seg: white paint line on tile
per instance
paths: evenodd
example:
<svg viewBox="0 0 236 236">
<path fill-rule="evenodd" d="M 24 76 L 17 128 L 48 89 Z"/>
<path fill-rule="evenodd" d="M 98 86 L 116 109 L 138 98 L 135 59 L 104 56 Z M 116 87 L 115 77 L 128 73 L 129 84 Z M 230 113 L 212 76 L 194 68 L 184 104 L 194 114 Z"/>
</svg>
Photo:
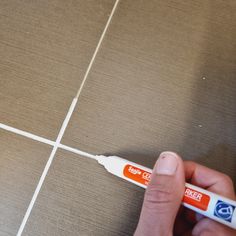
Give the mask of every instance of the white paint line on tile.
<svg viewBox="0 0 236 236">
<path fill-rule="evenodd" d="M 50 140 L 33 134 L 28 132 L 17 129 L 4 124 L 0 123 L 0 128 L 14 133 L 31 139 L 53 146 L 55 145 L 55 142 Z"/>
<path fill-rule="evenodd" d="M 53 149 L 48 160 L 43 172 L 41 176 L 38 184 L 36 188 L 30 203 L 23 219 L 19 229 L 17 233 L 17 236 L 21 236 L 26 224 L 32 210 L 36 201 L 38 195 L 45 179 L 52 162 L 55 156 L 57 150 L 60 146 L 67 150 L 69 149 L 69 150 L 82 155 L 95 159 L 95 156 L 92 155 L 61 144 L 60 143 L 65 131 L 73 112 L 78 101 L 78 99 L 83 88 L 87 78 L 95 59 L 107 30 L 110 24 L 112 18 L 119 2 L 119 0 L 116 0 L 110 15 L 104 29 L 102 34 L 97 45 L 91 60 L 85 74 L 82 82 L 76 96 L 73 100 L 69 110 L 61 128 L 55 143 L 54 144 Z"/>
<path fill-rule="evenodd" d="M 102 42 L 104 38 L 111 21 L 115 11 L 119 2 L 119 0 L 116 0 L 115 4 L 114 5 L 110 15 L 104 29 L 102 34 L 100 38 L 98 43 L 91 60 L 84 76 L 83 80 L 77 93 L 76 98 L 78 98 L 79 97 L 81 92 L 83 88 L 89 73 L 94 62 L 97 54 L 100 48 Z"/>
<path fill-rule="evenodd" d="M 36 200 L 41 188 L 43 183 L 45 179 L 49 169 L 54 158 L 57 150 L 66 128 L 68 124 L 75 107 L 77 102 L 77 98 L 74 98 L 68 112 L 60 130 L 54 146 L 49 158 L 44 169 L 39 181 L 32 198 L 24 217 L 21 224 L 17 234 L 17 236 L 21 236 L 23 231 L 31 212 Z"/>
<path fill-rule="evenodd" d="M 73 148 L 62 144 L 59 144 L 59 148 L 69 151 L 82 156 L 97 160 L 96 156 L 92 154 L 90 154 L 86 152 L 82 151 L 78 149 Z"/>
<path fill-rule="evenodd" d="M 4 124 L 0 123 L 0 128 L 13 133 L 16 134 L 20 135 L 27 138 L 32 139 L 39 142 L 47 144 L 53 146 L 57 143 L 55 142 L 41 137 L 25 131 L 20 130 Z M 91 154 L 88 153 L 75 148 L 70 147 L 66 145 L 59 143 L 58 146 L 59 148 L 75 153 L 80 155 L 86 157 L 94 159 L 96 159 L 95 155 Z"/>
</svg>

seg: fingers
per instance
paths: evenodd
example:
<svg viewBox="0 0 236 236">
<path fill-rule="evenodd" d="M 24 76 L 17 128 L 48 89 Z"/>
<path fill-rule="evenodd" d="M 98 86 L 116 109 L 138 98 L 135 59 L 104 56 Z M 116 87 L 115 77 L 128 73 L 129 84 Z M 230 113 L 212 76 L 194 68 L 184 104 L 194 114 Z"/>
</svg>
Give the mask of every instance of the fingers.
<svg viewBox="0 0 236 236">
<path fill-rule="evenodd" d="M 186 181 L 203 188 L 229 198 L 235 201 L 235 193 L 233 183 L 231 179 L 226 175 L 217 171 L 208 168 L 193 162 L 188 161 L 184 162 L 184 164 Z M 201 235 L 211 236 L 216 235 L 216 231 L 218 236 L 231 236 L 235 235 L 235 231 L 227 227 L 208 218 L 199 218 L 197 223 L 193 229 L 192 234 L 194 236 L 203 236 Z"/>
<path fill-rule="evenodd" d="M 208 190 L 222 195 L 223 196 L 230 198 L 234 200 L 235 198 L 235 193 L 233 183 L 231 179 L 226 175 L 217 171 L 211 169 L 196 163 L 190 161 L 186 161 L 185 163 L 184 161 L 185 176 L 187 181 L 197 186 L 204 188 Z"/>
<path fill-rule="evenodd" d="M 173 234 L 173 228 L 177 213 L 181 203 L 185 187 L 185 176 L 187 181 L 195 185 L 229 198 L 235 200 L 235 193 L 232 180 L 226 175 L 193 162 L 188 161 L 183 163 L 182 159 L 177 154 L 169 152 L 166 152 L 161 154 L 154 168 L 151 176 L 151 180 L 147 188 L 145 195 L 139 222 L 134 236 L 149 236 L 157 235 L 161 236 Z M 200 220 L 194 228 L 193 233 L 194 236 L 211 235 L 215 235 L 215 231 L 220 235 L 225 235 L 230 236 L 235 234 L 236 232 L 220 224 L 209 219 L 204 218 Z M 180 235 L 190 235 L 191 230 L 189 227 L 185 227 L 183 232 L 181 228 L 176 227 L 176 231 L 182 231 Z M 179 221 L 175 226 L 181 225 L 185 222 Z M 192 212 L 186 218 L 192 218 Z M 189 222 L 190 227 L 194 219 Z"/>
<path fill-rule="evenodd" d="M 151 236 L 156 235 L 163 236 L 172 235 L 174 223 L 184 192 L 184 186 L 185 182 L 184 173 L 183 161 L 177 154 L 169 152 L 163 152 L 160 156 L 154 168 L 153 172 L 151 176 L 151 180 L 147 188 L 145 195 L 142 209 L 139 222 L 134 236 Z"/>
<path fill-rule="evenodd" d="M 236 235 L 236 231 L 227 227 L 212 220 L 208 218 L 204 218 L 195 226 L 192 232 L 192 235 L 195 236 L 215 236 L 215 235 L 220 236 L 234 236 Z M 217 231 L 217 235 L 216 233 Z"/>
<path fill-rule="evenodd" d="M 194 224 L 193 224 L 187 219 L 186 212 L 186 208 L 185 208 L 182 206 L 181 206 L 176 218 L 174 228 L 174 235 L 177 236 L 181 236 L 188 235 L 185 233 L 189 232 L 193 232 L 192 231 Z M 191 235 L 190 233 L 189 235 Z"/>
</svg>

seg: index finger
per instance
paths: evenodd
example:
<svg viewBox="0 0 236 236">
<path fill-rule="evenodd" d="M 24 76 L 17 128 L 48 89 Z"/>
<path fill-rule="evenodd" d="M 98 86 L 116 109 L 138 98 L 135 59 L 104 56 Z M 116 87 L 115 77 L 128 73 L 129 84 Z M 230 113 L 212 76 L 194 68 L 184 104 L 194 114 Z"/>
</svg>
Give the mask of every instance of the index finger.
<svg viewBox="0 0 236 236">
<path fill-rule="evenodd" d="M 185 161 L 184 163 L 185 175 L 187 182 L 191 183 L 192 184 L 203 188 L 213 192 L 229 198 L 234 200 L 236 199 L 235 194 L 233 183 L 229 176 L 226 175 L 222 173 L 206 167 L 191 161 Z"/>
</svg>

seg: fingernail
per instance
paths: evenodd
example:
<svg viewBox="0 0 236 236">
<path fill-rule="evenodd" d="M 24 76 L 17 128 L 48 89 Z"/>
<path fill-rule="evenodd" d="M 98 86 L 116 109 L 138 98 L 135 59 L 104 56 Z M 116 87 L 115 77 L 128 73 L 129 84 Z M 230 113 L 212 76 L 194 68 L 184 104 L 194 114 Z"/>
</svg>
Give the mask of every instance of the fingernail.
<svg viewBox="0 0 236 236">
<path fill-rule="evenodd" d="M 174 175 L 176 171 L 178 163 L 176 154 L 171 152 L 165 152 L 161 153 L 157 161 L 156 166 L 156 172 L 157 174 L 166 175 Z"/>
</svg>

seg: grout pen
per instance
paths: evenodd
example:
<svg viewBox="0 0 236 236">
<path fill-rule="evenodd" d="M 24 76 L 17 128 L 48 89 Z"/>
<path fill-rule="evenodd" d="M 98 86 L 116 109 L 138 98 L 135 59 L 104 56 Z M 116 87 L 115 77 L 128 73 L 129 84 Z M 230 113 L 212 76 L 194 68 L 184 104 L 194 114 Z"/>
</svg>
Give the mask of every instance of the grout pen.
<svg viewBox="0 0 236 236">
<path fill-rule="evenodd" d="M 194 211 L 230 227 L 236 229 L 236 201 L 231 200 L 206 190 L 190 184 L 186 183 L 185 186 L 185 192 L 183 197 L 182 204 L 186 207 Z M 108 157 L 100 155 L 96 155 L 96 159 L 100 164 L 104 166 L 107 171 L 115 175 L 139 186 L 143 188 L 146 188 L 150 180 L 152 170 L 140 165 L 121 158 L 116 156 L 110 156 Z"/>
</svg>

